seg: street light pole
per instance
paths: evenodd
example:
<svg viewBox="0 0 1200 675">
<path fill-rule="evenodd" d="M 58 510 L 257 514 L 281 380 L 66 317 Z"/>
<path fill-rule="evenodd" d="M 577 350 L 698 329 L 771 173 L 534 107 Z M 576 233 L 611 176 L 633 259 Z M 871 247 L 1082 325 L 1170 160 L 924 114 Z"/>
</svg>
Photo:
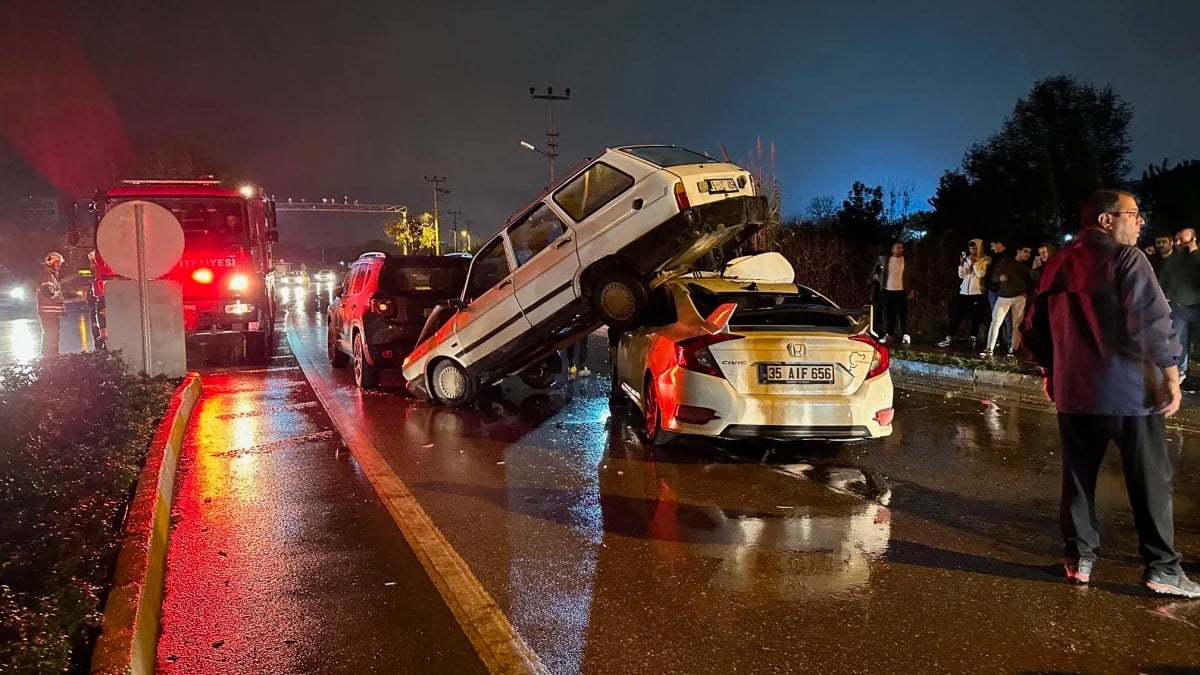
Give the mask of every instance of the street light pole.
<svg viewBox="0 0 1200 675">
<path fill-rule="evenodd" d="M 553 107 L 555 101 L 570 101 L 571 88 L 566 88 L 564 95 L 555 95 L 553 87 L 546 87 L 546 94 L 536 94 L 536 87 L 529 87 L 530 97 L 535 100 L 544 100 L 548 102 L 549 112 L 549 126 L 546 133 L 548 150 L 545 154 L 548 158 L 549 162 L 550 182 L 553 183 L 555 176 L 554 161 L 558 154 L 558 133 L 554 131 L 554 124 Z"/>
<path fill-rule="evenodd" d="M 424 179 L 433 184 L 433 210 L 435 233 L 435 255 L 441 255 L 440 242 L 440 223 L 439 194 L 449 194 L 450 190 L 441 187 L 442 183 L 446 182 L 446 177 L 432 176 L 425 176 Z"/>
<path fill-rule="evenodd" d="M 451 210 L 447 213 L 452 216 L 454 237 L 454 248 L 456 252 L 459 251 L 458 239 L 457 216 L 462 214 L 461 210 Z"/>
</svg>

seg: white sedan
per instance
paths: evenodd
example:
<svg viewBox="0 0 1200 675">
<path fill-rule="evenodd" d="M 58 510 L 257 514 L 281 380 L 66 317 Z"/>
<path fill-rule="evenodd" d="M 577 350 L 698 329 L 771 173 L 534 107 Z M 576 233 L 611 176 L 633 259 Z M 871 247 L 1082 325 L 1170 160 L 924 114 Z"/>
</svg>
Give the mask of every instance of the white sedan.
<svg viewBox="0 0 1200 675">
<path fill-rule="evenodd" d="M 812 439 L 848 440 L 882 437 L 892 433 L 893 393 L 887 348 L 870 336 L 870 310 L 842 310 L 824 296 L 802 285 L 710 277 L 674 279 L 654 290 L 644 326 L 621 336 L 614 355 L 613 398 L 628 397 L 641 410 L 646 437 L 657 444 L 681 434 L 734 439 L 767 438 L 781 440 Z"/>
</svg>

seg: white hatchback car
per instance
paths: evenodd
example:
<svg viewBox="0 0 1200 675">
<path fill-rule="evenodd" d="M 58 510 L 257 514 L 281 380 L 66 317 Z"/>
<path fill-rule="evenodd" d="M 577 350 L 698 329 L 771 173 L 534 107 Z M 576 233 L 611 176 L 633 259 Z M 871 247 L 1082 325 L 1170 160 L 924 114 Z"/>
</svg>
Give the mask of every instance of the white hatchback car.
<svg viewBox="0 0 1200 675">
<path fill-rule="evenodd" d="M 660 444 L 682 434 L 734 439 L 767 438 L 779 440 L 816 439 L 852 440 L 886 436 L 892 433 L 893 392 L 887 348 L 870 336 L 871 311 L 840 309 L 826 297 L 800 284 L 745 281 L 719 277 L 676 278 L 654 290 L 643 327 L 622 335 L 614 354 L 613 399 L 628 397 L 639 407 L 647 439 Z"/>
<path fill-rule="evenodd" d="M 520 211 L 474 256 L 462 297 L 430 318 L 420 343 L 404 362 L 403 372 L 413 393 L 451 406 L 470 402 L 480 387 L 526 370 L 526 379 L 541 382 L 559 370 L 556 351 L 604 323 L 619 331 L 637 325 L 646 304 L 650 282 L 664 272 L 688 269 L 710 252 L 751 234 L 766 220 L 766 199 L 754 195 L 754 185 L 748 171 L 675 146 L 634 146 L 608 149 L 597 158 L 580 164 Z"/>
</svg>

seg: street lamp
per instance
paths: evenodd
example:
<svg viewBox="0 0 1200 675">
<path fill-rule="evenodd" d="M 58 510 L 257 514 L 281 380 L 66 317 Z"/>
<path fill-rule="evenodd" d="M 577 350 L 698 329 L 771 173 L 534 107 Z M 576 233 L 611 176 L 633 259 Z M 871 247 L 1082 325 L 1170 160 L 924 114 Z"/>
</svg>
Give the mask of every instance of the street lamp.
<svg viewBox="0 0 1200 675">
<path fill-rule="evenodd" d="M 527 141 L 520 141 L 520 146 L 530 151 L 533 151 L 552 159 L 548 154 Z"/>
</svg>

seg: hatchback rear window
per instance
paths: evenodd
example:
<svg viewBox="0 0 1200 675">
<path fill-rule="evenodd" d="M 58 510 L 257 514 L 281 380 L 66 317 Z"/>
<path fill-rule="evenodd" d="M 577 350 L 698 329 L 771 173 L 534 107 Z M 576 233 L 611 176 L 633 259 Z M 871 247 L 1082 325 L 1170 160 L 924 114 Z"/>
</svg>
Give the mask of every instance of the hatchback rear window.
<svg viewBox="0 0 1200 675">
<path fill-rule="evenodd" d="M 380 279 L 381 290 L 395 294 L 431 294 L 447 298 L 459 295 L 466 281 L 467 264 L 455 264 L 453 265 L 419 266 L 398 266 L 385 268 Z"/>
<path fill-rule="evenodd" d="M 729 324 L 734 327 L 765 326 L 800 326 L 845 328 L 853 325 L 852 319 L 839 312 L 828 312 L 822 310 L 835 309 L 831 302 L 816 294 L 803 289 L 799 293 L 727 292 L 718 293 L 697 284 L 688 284 L 693 303 L 701 316 L 708 316 L 721 304 L 732 302 L 738 306 Z"/>
<path fill-rule="evenodd" d="M 626 152 L 664 168 L 685 165 L 706 164 L 719 163 L 719 160 L 683 148 L 671 146 L 643 146 L 622 149 Z"/>
</svg>

